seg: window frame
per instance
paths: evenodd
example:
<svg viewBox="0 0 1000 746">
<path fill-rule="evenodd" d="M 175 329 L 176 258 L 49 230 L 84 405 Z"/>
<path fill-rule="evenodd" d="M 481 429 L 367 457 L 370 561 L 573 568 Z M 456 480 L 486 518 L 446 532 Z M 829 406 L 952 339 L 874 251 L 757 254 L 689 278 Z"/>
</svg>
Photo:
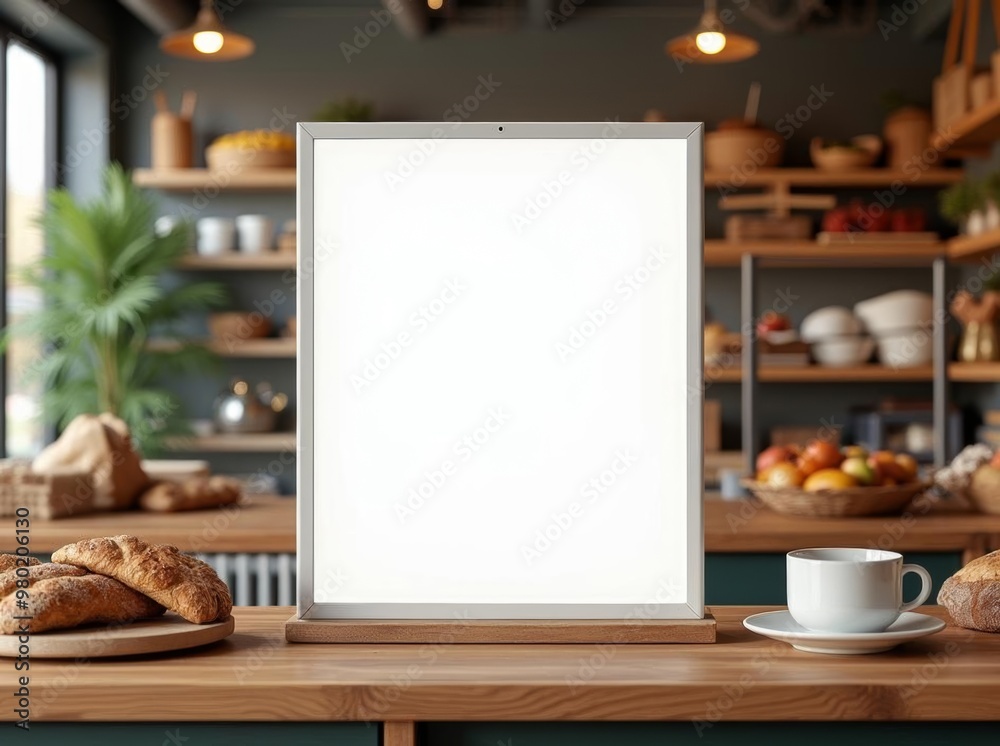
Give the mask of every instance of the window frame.
<svg viewBox="0 0 1000 746">
<path fill-rule="evenodd" d="M 49 49 L 18 34 L 7 24 L 0 21 L 0 329 L 7 326 L 7 281 L 8 277 L 7 224 L 7 53 L 11 44 L 20 45 L 40 57 L 46 66 L 46 80 L 45 115 L 46 121 L 45 156 L 46 162 L 44 187 L 46 192 L 59 185 L 57 159 L 62 131 L 59 115 L 59 102 L 61 94 L 61 62 L 59 56 Z M 0 458 L 7 458 L 7 435 L 6 402 L 9 380 L 6 354 L 0 353 L 0 445 Z"/>
</svg>

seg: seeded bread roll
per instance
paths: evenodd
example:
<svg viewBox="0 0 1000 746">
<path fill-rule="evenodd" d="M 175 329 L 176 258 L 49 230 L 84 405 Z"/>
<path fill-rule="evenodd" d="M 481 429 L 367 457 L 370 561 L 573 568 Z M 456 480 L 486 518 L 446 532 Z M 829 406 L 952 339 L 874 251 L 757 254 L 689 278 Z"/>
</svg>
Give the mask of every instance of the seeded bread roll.
<svg viewBox="0 0 1000 746">
<path fill-rule="evenodd" d="M 34 566 L 41 563 L 36 559 L 29 557 L 24 561 L 16 555 L 10 554 L 0 554 L 0 572 L 16 569 L 19 566 Z"/>
<path fill-rule="evenodd" d="M 168 545 L 152 545 L 129 534 L 114 537 L 85 540 L 61 548 L 53 554 L 53 561 L 84 567 L 93 572 L 112 577 L 133 589 L 152 598 L 192 623 L 205 624 L 226 620 L 232 611 L 232 599 L 228 588 L 209 565 L 193 557 L 181 553 L 176 547 Z"/>
<path fill-rule="evenodd" d="M 58 577 L 39 581 L 31 589 L 26 609 L 19 607 L 16 594 L 10 594 L 0 601 L 0 634 L 18 634 L 26 629 L 33 634 L 55 630 L 72 628 L 86 624 L 106 624 L 123 623 L 164 614 L 164 608 L 151 599 L 110 578 L 100 575 L 85 575 L 78 577 Z M 28 615 L 31 619 L 17 619 Z"/>
<path fill-rule="evenodd" d="M 0 600 L 18 589 L 17 581 L 22 580 L 21 586 L 29 588 L 39 581 L 57 577 L 72 576 L 81 576 L 88 573 L 85 569 L 70 565 L 53 563 L 44 563 L 25 568 L 8 570 L 0 573 Z"/>
<path fill-rule="evenodd" d="M 996 551 L 971 562 L 945 581 L 938 595 L 937 602 L 945 606 L 956 624 L 966 628 L 987 632 L 1000 632 L 1000 551 Z"/>
</svg>

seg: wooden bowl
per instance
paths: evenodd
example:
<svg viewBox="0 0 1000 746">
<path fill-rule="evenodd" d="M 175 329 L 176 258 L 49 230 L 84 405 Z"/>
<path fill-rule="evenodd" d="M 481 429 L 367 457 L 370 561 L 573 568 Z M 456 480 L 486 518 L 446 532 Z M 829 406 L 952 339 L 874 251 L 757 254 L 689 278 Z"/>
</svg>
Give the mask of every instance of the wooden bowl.
<svg viewBox="0 0 1000 746">
<path fill-rule="evenodd" d="M 746 478 L 740 483 L 768 507 L 779 513 L 807 517 L 835 517 L 883 515 L 897 513 L 909 504 L 913 498 L 927 490 L 931 486 L 931 482 L 915 482 L 903 485 L 876 487 L 857 487 L 841 490 L 824 490 L 810 492 L 797 488 L 774 488 Z"/>
<path fill-rule="evenodd" d="M 818 169 L 832 171 L 845 171 L 861 169 L 871 167 L 878 158 L 882 150 L 882 140 L 876 135 L 863 135 L 852 138 L 850 146 L 829 146 L 825 147 L 822 138 L 813 138 L 810 143 L 810 155 L 813 163 Z"/>
<path fill-rule="evenodd" d="M 283 150 L 240 147 L 230 147 L 218 145 L 212 145 L 206 148 L 206 161 L 210 170 L 236 172 L 244 169 L 269 168 L 292 168 L 296 166 L 296 152 L 292 150 Z"/>
<path fill-rule="evenodd" d="M 785 147 L 785 140 L 775 132 L 769 129 L 740 127 L 723 129 L 705 135 L 705 162 L 709 169 L 727 171 L 731 168 L 735 168 L 740 172 L 762 168 L 769 168 L 781 165 Z"/>
<path fill-rule="evenodd" d="M 269 336 L 273 328 L 271 320 L 258 312 L 223 312 L 210 314 L 208 318 L 208 327 L 211 337 L 216 340 L 225 342 L 234 340 L 238 341 L 263 338 Z"/>
</svg>

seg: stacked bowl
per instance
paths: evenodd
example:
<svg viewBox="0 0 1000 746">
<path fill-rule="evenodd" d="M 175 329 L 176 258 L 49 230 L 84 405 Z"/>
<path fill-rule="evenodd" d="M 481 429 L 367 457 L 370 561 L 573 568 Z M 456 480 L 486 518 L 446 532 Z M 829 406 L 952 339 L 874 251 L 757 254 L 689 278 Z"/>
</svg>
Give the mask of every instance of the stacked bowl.
<svg viewBox="0 0 1000 746">
<path fill-rule="evenodd" d="M 854 312 L 864 323 L 870 333 L 877 340 L 879 360 L 882 364 L 894 368 L 922 367 L 930 364 L 933 357 L 932 331 L 933 313 L 933 300 L 930 295 L 914 290 L 899 290 L 869 299 L 855 305 Z"/>
<path fill-rule="evenodd" d="M 820 365 L 831 367 L 850 367 L 866 363 L 871 356 L 874 348 L 874 341 L 863 333 L 863 322 L 849 309 L 841 306 L 829 306 L 817 310 L 808 315 L 801 324 L 800 333 L 802 340 L 810 344 L 812 355 Z"/>
</svg>

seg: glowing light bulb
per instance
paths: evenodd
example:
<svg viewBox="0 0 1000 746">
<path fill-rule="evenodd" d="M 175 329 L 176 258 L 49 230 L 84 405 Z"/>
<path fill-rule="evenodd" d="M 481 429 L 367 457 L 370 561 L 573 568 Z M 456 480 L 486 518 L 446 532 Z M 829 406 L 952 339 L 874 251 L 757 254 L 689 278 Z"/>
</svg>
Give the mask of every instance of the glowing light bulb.
<svg viewBox="0 0 1000 746">
<path fill-rule="evenodd" d="M 213 54 L 219 51 L 223 47 L 224 39 L 223 35 L 217 31 L 199 31 L 193 35 L 193 44 L 196 50 L 204 54 Z"/>
<path fill-rule="evenodd" d="M 697 34 L 695 41 L 697 47 L 702 53 L 710 55 L 718 54 L 726 47 L 726 38 L 723 33 L 716 31 L 705 31 Z"/>
<path fill-rule="evenodd" d="M 442 8 L 445 0 L 427 0 L 427 5 L 429 9 L 434 10 L 438 10 Z"/>
</svg>

